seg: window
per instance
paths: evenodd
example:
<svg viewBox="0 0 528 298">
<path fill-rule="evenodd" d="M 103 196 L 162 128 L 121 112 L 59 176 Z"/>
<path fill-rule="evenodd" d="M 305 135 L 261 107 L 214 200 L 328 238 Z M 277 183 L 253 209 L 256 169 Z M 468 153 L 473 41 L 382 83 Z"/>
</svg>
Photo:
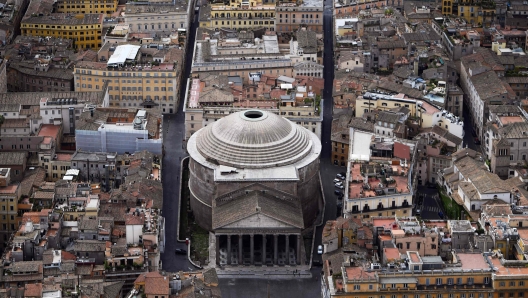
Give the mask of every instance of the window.
<svg viewBox="0 0 528 298">
<path fill-rule="evenodd" d="M 472 277 L 468 277 L 467 282 L 468 285 L 473 285 L 474 281 L 474 278 Z"/>
<path fill-rule="evenodd" d="M 515 287 L 515 281 L 510 281 L 509 286 L 511 287 Z"/>
<path fill-rule="evenodd" d="M 354 285 L 354 290 L 360 290 L 360 285 Z"/>
<path fill-rule="evenodd" d="M 442 278 L 436 278 L 436 285 L 442 285 Z"/>
<path fill-rule="evenodd" d="M 514 156 L 512 155 L 510 155 L 510 161 L 513 161 L 514 160 Z"/>
<path fill-rule="evenodd" d="M 524 286 L 525 284 L 525 282 L 523 281 L 519 281 L 519 286 Z"/>
<path fill-rule="evenodd" d="M 448 286 L 449 285 L 453 285 L 453 283 L 454 279 L 452 278 L 448 278 L 447 281 Z"/>
</svg>

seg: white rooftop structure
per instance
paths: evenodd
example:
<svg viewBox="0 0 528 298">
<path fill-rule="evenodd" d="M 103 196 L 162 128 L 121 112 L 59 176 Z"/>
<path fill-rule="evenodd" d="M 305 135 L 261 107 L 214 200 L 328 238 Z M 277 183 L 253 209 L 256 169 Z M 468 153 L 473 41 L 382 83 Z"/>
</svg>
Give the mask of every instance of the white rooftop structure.
<svg viewBox="0 0 528 298">
<path fill-rule="evenodd" d="M 65 175 L 75 176 L 79 175 L 80 170 L 76 169 L 71 169 L 67 170 L 67 171 Z"/>
<path fill-rule="evenodd" d="M 107 63 L 107 66 L 120 66 L 124 65 L 125 61 L 128 60 L 134 60 L 140 48 L 140 46 L 132 45 L 121 45 L 116 47 L 116 49 L 112 55 L 109 59 Z"/>
<path fill-rule="evenodd" d="M 277 36 L 275 35 L 269 36 L 271 35 L 264 35 L 263 37 L 263 41 L 266 54 L 267 53 L 279 53 L 279 49 Z"/>
<path fill-rule="evenodd" d="M 370 145 L 373 134 L 368 133 L 354 130 L 356 129 L 350 127 L 350 143 L 352 149 L 350 152 L 350 156 L 349 160 L 370 161 Z"/>
</svg>

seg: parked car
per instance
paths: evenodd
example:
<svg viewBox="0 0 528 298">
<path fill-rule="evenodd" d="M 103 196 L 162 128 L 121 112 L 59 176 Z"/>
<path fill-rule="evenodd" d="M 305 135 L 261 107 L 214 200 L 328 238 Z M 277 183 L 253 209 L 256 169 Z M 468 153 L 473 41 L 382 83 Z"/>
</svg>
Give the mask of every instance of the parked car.
<svg viewBox="0 0 528 298">
<path fill-rule="evenodd" d="M 346 177 L 346 173 L 344 172 L 340 172 L 339 174 L 344 177 Z"/>
<path fill-rule="evenodd" d="M 345 178 L 345 176 L 340 174 L 337 174 L 336 177 L 341 180 L 344 180 Z"/>
<path fill-rule="evenodd" d="M 476 145 L 480 145 L 480 141 L 478 137 L 476 137 L 474 138 L 474 142 Z"/>
<path fill-rule="evenodd" d="M 333 180 L 333 183 L 337 183 L 341 182 L 341 180 L 336 178 L 336 179 Z"/>
<path fill-rule="evenodd" d="M 421 213 L 421 210 L 419 209 L 417 209 L 415 214 L 418 215 L 422 214 Z"/>
<path fill-rule="evenodd" d="M 176 249 L 175 252 L 176 254 L 180 254 L 185 255 L 187 254 L 187 251 L 184 249 Z"/>
<path fill-rule="evenodd" d="M 335 184 L 335 187 L 340 189 L 344 189 L 344 186 L 341 184 Z"/>
<path fill-rule="evenodd" d="M 474 130 L 472 130 L 472 135 L 473 137 L 477 137 L 476 131 Z"/>
<path fill-rule="evenodd" d="M 441 211 L 439 212 L 438 213 L 438 214 L 441 220 L 442 219 L 444 218 L 444 215 L 442 211 Z"/>
<path fill-rule="evenodd" d="M 335 190 L 334 193 L 335 194 L 339 196 L 343 195 L 341 194 L 343 193 L 339 190 Z"/>
<path fill-rule="evenodd" d="M 324 254 L 323 253 L 323 246 L 321 245 L 320 244 L 317 248 L 317 253 L 320 255 Z"/>
</svg>

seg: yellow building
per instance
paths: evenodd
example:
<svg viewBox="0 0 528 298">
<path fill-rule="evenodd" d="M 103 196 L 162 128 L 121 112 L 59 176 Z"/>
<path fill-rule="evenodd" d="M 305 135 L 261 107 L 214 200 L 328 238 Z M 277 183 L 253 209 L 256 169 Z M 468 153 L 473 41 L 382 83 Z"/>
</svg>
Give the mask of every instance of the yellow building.
<svg viewBox="0 0 528 298">
<path fill-rule="evenodd" d="M 60 13 L 81 14 L 105 14 L 109 16 L 117 10 L 118 0 L 57 0 L 56 5 L 56 12 Z"/>
<path fill-rule="evenodd" d="M 430 257 L 426 261 L 415 251 L 406 252 L 409 268 L 405 270 L 392 270 L 388 272 L 360 266 L 351 266 L 352 262 L 343 262 L 338 265 L 341 272 L 336 272 L 334 264 L 324 263 L 325 274 L 323 284 L 323 292 L 329 293 L 328 297 L 382 298 L 493 298 L 492 277 L 492 270 L 482 254 L 478 253 L 453 253 L 451 262 L 457 267 L 451 267 L 438 257 Z"/>
<path fill-rule="evenodd" d="M 20 197 L 21 187 L 19 183 L 15 183 L 10 185 L 0 186 L 0 228 L 2 229 L 0 233 L 0 248 L 4 249 L 7 241 L 12 233 L 17 231 L 18 227 L 18 198 Z M 3 178 L 4 174 L 0 174 Z M 1 169 L 4 170 L 10 170 L 8 169 Z"/>
<path fill-rule="evenodd" d="M 225 6 L 224 2 L 210 4 L 200 10 L 200 27 L 215 28 L 228 28 L 232 29 L 247 28 L 266 28 L 271 31 L 275 31 L 275 4 L 274 0 L 243 0 L 231 0 L 230 4 Z"/>
<path fill-rule="evenodd" d="M 478 1 L 468 0 L 462 0 L 458 1 L 450 0 L 443 0 L 442 3 L 442 15 L 450 15 L 452 14 L 457 15 L 465 19 L 466 21 L 475 25 L 482 25 L 483 23 L 488 25 L 493 22 L 496 10 L 495 3 L 491 0 L 482 0 Z"/>
<path fill-rule="evenodd" d="M 417 100 L 408 98 L 402 95 L 390 96 L 388 95 L 366 94 L 361 96 L 356 99 L 356 105 L 355 116 L 362 118 L 364 113 L 378 110 L 383 111 L 387 111 L 395 108 L 404 107 L 408 108 L 410 111 L 410 115 L 414 117 L 419 117 L 420 113 L 420 109 L 417 104 Z"/>
<path fill-rule="evenodd" d="M 109 103 L 110 107 L 119 107 L 152 108 L 160 110 L 161 112 L 174 113 L 178 105 L 179 80 L 181 73 L 181 68 L 183 52 L 175 48 L 165 49 L 141 48 L 135 45 L 127 44 L 117 46 L 113 44 L 106 44 L 98 53 L 98 61 L 108 61 L 106 62 L 93 62 L 85 61 L 77 63 L 74 69 L 74 81 L 75 91 L 98 91 L 103 90 L 103 85 L 108 82 Z M 113 58 L 113 53 L 129 53 L 136 58 L 119 61 L 120 57 Z M 109 65 L 116 61 L 115 68 Z M 136 51 L 134 54 L 128 51 Z M 121 67 L 126 65 L 131 67 Z"/>
<path fill-rule="evenodd" d="M 104 14 L 80 14 L 72 16 L 68 14 L 53 13 L 48 15 L 28 17 L 22 20 L 21 25 L 21 32 L 23 36 L 39 36 L 43 37 L 50 36 L 58 38 L 71 39 L 74 41 L 74 48 L 79 49 L 84 49 L 88 48 L 95 49 L 100 49 L 102 37 L 102 31 Z"/>
<path fill-rule="evenodd" d="M 348 171 L 346 183 L 344 191 L 343 208 L 343 213 L 346 217 L 361 218 L 365 218 L 385 216 L 407 217 L 411 215 L 413 198 L 412 189 L 409 188 L 408 182 L 411 177 L 412 173 L 407 165 L 399 164 L 394 160 L 390 162 L 389 161 L 375 162 L 372 158 L 370 163 L 362 163 L 357 160 L 362 157 L 350 153 L 349 158 Z M 398 173 L 401 175 L 393 175 L 390 180 L 382 181 L 376 177 L 375 167 L 380 169 L 386 166 L 392 167 L 394 173 Z M 356 140 L 370 138 L 372 134 L 355 131 L 354 136 L 349 139 Z M 408 164 L 412 164 L 411 159 Z"/>
</svg>

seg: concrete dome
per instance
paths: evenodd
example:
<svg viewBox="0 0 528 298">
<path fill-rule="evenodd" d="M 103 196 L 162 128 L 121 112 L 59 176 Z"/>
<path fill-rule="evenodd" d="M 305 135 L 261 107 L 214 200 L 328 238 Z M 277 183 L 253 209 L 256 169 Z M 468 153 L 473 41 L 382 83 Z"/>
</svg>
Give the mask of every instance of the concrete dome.
<svg viewBox="0 0 528 298">
<path fill-rule="evenodd" d="M 255 168 L 274 167 L 292 164 L 306 157 L 312 150 L 313 142 L 309 132 L 304 128 L 278 115 L 259 110 L 248 110 L 231 114 L 204 128 L 196 133 L 196 148 L 205 158 L 214 163 L 239 168 Z"/>
</svg>

